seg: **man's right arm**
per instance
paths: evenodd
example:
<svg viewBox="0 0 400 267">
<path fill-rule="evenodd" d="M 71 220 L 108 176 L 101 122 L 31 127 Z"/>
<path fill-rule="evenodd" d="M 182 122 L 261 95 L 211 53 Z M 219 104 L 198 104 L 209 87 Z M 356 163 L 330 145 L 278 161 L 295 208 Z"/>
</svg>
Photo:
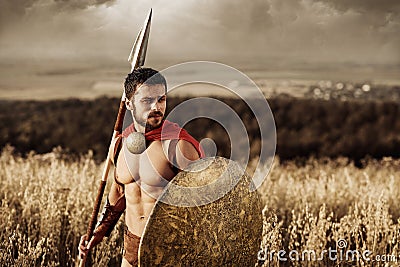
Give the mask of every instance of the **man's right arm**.
<svg viewBox="0 0 400 267">
<path fill-rule="evenodd" d="M 124 185 L 117 182 L 117 169 L 116 162 L 121 148 L 122 142 L 121 143 L 122 137 L 118 135 L 112 142 L 111 149 L 109 150 L 110 154 L 110 158 L 115 168 L 114 177 L 107 199 L 100 218 L 97 225 L 93 235 L 99 237 L 101 241 L 104 236 L 108 237 L 118 221 L 123 212 L 125 211 L 126 205 L 124 190 Z"/>
<path fill-rule="evenodd" d="M 88 251 L 101 242 L 104 236 L 108 237 L 115 226 L 126 207 L 126 204 L 123 186 L 120 185 L 113 181 L 111 188 L 100 218 L 91 238 L 89 242 L 87 235 L 82 236 L 80 241 L 79 248 L 79 253 L 82 259 L 83 255 L 87 256 Z"/>
<path fill-rule="evenodd" d="M 108 237 L 118 221 L 122 214 L 125 210 L 126 204 L 123 186 L 116 183 L 116 181 L 113 181 L 111 188 L 100 218 L 96 227 L 94 231 L 94 235 L 98 235 L 104 237 L 104 236 Z"/>
</svg>

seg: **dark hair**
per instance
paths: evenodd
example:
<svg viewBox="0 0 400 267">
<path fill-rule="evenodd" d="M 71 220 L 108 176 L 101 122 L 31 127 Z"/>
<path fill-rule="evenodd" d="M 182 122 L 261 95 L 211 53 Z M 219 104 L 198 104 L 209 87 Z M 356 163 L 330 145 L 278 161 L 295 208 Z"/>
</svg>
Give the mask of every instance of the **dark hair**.
<svg viewBox="0 0 400 267">
<path fill-rule="evenodd" d="M 138 68 L 129 73 L 125 80 L 124 84 L 125 92 L 126 97 L 129 99 L 134 95 L 137 89 L 141 84 L 154 85 L 158 84 L 162 84 L 165 86 L 165 90 L 167 90 L 167 85 L 165 77 L 162 74 L 155 70 L 151 68 Z"/>
</svg>

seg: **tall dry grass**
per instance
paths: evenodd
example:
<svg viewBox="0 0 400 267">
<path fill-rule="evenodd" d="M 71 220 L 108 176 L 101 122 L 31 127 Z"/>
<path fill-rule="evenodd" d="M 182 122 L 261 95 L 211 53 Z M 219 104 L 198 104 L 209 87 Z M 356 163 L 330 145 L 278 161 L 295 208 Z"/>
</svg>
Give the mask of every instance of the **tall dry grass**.
<svg viewBox="0 0 400 267">
<path fill-rule="evenodd" d="M 271 172 L 262 185 L 260 189 L 265 205 L 263 212 L 264 220 L 263 239 L 261 247 L 267 252 L 284 250 L 287 261 L 279 264 L 294 266 L 400 266 L 400 161 L 388 158 L 380 161 L 370 160 L 363 169 L 357 168 L 345 159 L 319 161 L 310 159 L 304 167 L 297 167 L 293 164 L 282 165 L 275 163 Z M 279 266 L 278 254 L 271 253 L 266 260 L 263 266 Z M 365 252 L 368 249 L 373 254 L 366 257 L 352 258 L 352 251 Z M 306 253 L 303 261 L 302 254 L 308 250 L 315 251 L 317 260 L 310 260 Z M 326 253 L 322 258 L 322 250 L 337 250 L 337 254 L 333 253 L 330 259 Z M 346 246 L 341 249 L 337 242 L 342 239 L 346 241 Z M 294 251 L 292 261 L 288 254 L 291 250 L 299 252 L 298 258 Z"/>
<path fill-rule="evenodd" d="M 393 160 L 371 161 L 361 170 L 344 160 L 340 160 L 323 162 L 311 160 L 303 167 L 298 167 L 293 164 L 280 164 L 276 161 L 271 172 L 260 189 L 265 206 L 263 211 L 264 221 L 262 248 L 268 251 L 291 250 L 303 251 L 313 250 L 318 254 L 330 248 L 335 249 L 340 238 L 347 241 L 346 249 L 369 250 L 375 255 L 396 255 L 397 261 L 400 253 L 399 243 L 400 239 L 400 161 Z M 0 266 L 74 266 L 77 253 L 77 247 L 80 235 L 85 233 L 97 189 L 102 166 L 93 161 L 92 155 L 88 154 L 77 160 L 70 160 L 58 150 L 46 155 L 31 154 L 26 158 L 12 156 L 11 148 L 7 148 L 0 154 L 0 196 L 1 202 L 0 225 Z M 102 242 L 92 253 L 89 260 L 97 266 L 118 266 L 120 261 L 123 224 L 122 219 L 106 242 Z M 394 266 L 400 262 L 375 262 L 362 260 L 329 260 L 327 256 L 321 261 L 312 260 L 279 262 L 276 255 L 259 262 L 260 265 L 269 266 L 287 265 L 296 266 Z"/>
<path fill-rule="evenodd" d="M 98 187 L 101 167 L 93 161 L 92 155 L 88 154 L 79 160 L 69 161 L 60 150 L 56 150 L 52 153 L 42 156 L 31 154 L 25 159 L 13 156 L 9 147 L 0 155 L 0 192 L 1 204 L 0 227 L 0 266 L 74 266 L 77 255 L 77 249 L 80 236 L 85 233 L 93 205 L 93 201 Z M 99 266 L 119 265 L 121 250 L 121 231 L 114 231 L 107 242 L 102 242 L 93 252 L 88 260 Z M 123 229 L 120 222 L 117 229 Z"/>
</svg>

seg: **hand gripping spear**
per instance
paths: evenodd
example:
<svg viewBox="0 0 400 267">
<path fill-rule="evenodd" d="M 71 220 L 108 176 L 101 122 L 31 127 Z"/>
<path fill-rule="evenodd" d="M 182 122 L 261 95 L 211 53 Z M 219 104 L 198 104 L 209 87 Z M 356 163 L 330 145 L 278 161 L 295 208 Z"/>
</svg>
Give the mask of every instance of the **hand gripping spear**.
<svg viewBox="0 0 400 267">
<path fill-rule="evenodd" d="M 112 143 L 115 138 L 122 132 L 122 128 L 126 109 L 125 103 L 126 99 L 125 91 L 124 89 L 122 96 L 112 136 L 107 157 L 103 171 L 100 185 L 97 196 L 95 201 L 93 210 L 86 234 L 89 241 L 92 236 L 97 222 L 97 218 L 105 188 L 109 171 L 112 163 L 110 156 L 110 151 L 112 147 Z M 150 10 L 143 27 L 140 31 L 136 39 L 129 56 L 128 61 L 131 65 L 131 72 L 135 69 L 144 65 L 145 59 L 149 36 L 151 22 L 152 10 Z M 85 256 L 81 261 L 79 265 L 81 267 L 85 266 L 86 258 Z"/>
</svg>

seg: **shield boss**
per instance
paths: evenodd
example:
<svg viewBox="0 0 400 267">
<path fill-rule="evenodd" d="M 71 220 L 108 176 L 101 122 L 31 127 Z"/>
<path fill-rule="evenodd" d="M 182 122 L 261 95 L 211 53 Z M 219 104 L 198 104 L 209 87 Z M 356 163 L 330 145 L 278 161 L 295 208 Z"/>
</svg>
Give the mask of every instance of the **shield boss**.
<svg viewBox="0 0 400 267">
<path fill-rule="evenodd" d="M 257 261 L 257 256 L 262 236 L 262 208 L 260 196 L 257 191 L 253 191 L 253 185 L 251 179 L 236 162 L 220 157 L 202 159 L 189 166 L 187 170 L 179 173 L 167 186 L 165 190 L 156 203 L 144 231 L 139 250 L 139 266 L 253 266 Z"/>
</svg>

